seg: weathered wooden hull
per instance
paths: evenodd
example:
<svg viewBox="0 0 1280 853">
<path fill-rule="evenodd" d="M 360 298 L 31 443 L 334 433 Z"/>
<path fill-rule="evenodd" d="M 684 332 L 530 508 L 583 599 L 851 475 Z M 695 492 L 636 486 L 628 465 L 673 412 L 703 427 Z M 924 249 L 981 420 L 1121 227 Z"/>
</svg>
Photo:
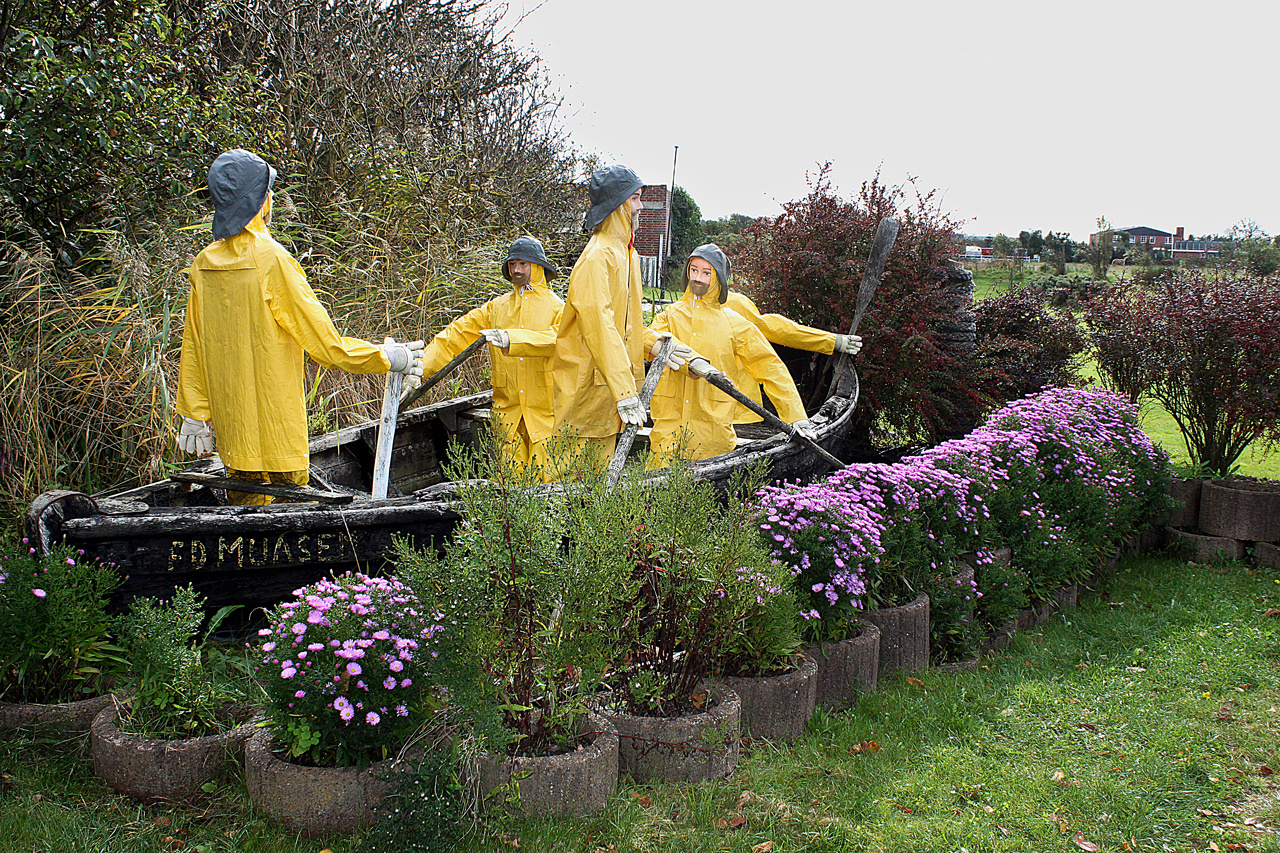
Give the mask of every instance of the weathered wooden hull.
<svg viewBox="0 0 1280 853">
<path fill-rule="evenodd" d="M 339 507 L 303 502 L 251 507 L 220 506 L 212 490 L 167 480 L 109 495 L 91 497 L 77 492 L 47 492 L 35 501 L 26 516 L 28 535 L 45 549 L 60 541 L 84 551 L 87 556 L 116 564 L 126 579 L 119 595 L 123 601 L 136 596 L 170 597 L 175 587 L 192 583 L 212 607 L 235 603 L 261 607 L 284 599 L 296 588 L 329 575 L 353 569 L 381 571 L 394 537 L 403 537 L 419 547 L 441 544 L 460 519 L 446 498 L 451 490 L 443 472 L 450 440 L 468 443 L 474 438 L 474 424 L 491 399 L 484 393 L 401 413 L 392 458 L 391 497 L 377 501 L 368 498 L 377 428 L 376 421 L 321 436 L 311 442 L 312 479 L 326 487 L 355 494 L 353 502 Z M 741 468 L 765 462 L 773 479 L 809 479 L 828 470 L 822 459 L 780 435 L 742 443 L 731 453 L 694 463 L 696 475 L 722 486 Z M 837 454 L 853 419 L 857 384 L 852 398 L 832 396 L 814 418 L 820 445 Z M 217 472 L 221 463 L 205 462 L 204 468 Z"/>
</svg>

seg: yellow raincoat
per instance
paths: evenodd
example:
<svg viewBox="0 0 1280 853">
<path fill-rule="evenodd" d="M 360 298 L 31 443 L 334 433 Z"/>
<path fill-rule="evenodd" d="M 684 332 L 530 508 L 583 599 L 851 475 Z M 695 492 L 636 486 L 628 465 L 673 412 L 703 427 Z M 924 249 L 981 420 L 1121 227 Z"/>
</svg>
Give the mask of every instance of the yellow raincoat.
<svg viewBox="0 0 1280 853">
<path fill-rule="evenodd" d="M 725 307 L 736 312 L 759 329 L 770 343 L 828 355 L 834 352 L 836 334 L 799 324 L 780 314 L 762 314 L 753 301 L 733 288 L 728 295 Z M 744 373 L 737 375 L 726 369 L 730 379 L 740 391 L 757 403 L 761 402 L 760 385 Z M 754 423 L 762 420 L 759 415 L 738 404 L 733 423 Z"/>
<path fill-rule="evenodd" d="M 488 349 L 492 363 L 493 413 L 502 423 L 510 440 L 505 446 L 513 460 L 526 465 L 535 458 L 536 446 L 555 433 L 555 417 L 552 406 L 551 356 L 555 353 L 556 332 L 565 303 L 545 285 L 545 275 L 541 265 L 533 264 L 530 287 L 516 288 L 469 312 L 451 323 L 429 342 L 423 357 L 423 375 L 429 377 L 479 337 L 481 329 L 501 329 L 507 331 L 510 343 L 507 351 L 490 345 Z"/>
<path fill-rule="evenodd" d="M 197 256 L 189 271 L 190 293 L 186 313 L 176 405 L 179 414 L 196 420 L 213 421 L 219 453 L 226 468 L 251 472 L 305 471 L 309 464 L 308 437 L 304 383 L 304 352 L 323 366 L 355 373 L 387 373 L 391 366 L 378 347 L 366 341 L 340 336 L 292 255 L 271 237 L 260 212 L 244 229 L 229 238 L 213 242 Z"/>
<path fill-rule="evenodd" d="M 572 428 L 579 438 L 612 438 L 622 429 L 616 405 L 620 400 L 637 395 L 644 376 L 644 355 L 658 338 L 643 325 L 641 310 L 641 274 L 638 255 L 631 246 L 631 220 L 629 206 L 624 204 L 610 213 L 596 230 L 570 274 L 566 301 L 558 328 L 553 364 L 555 429 Z"/>
<path fill-rule="evenodd" d="M 664 309 L 651 324 L 654 332 L 670 332 L 727 375 L 741 391 L 736 375 L 746 377 L 745 382 L 754 388 L 763 384 L 781 419 L 791 424 L 807 417 L 793 379 L 760 330 L 733 310 L 718 304 L 719 285 L 714 273 L 710 289 L 701 299 L 687 290 L 681 298 Z M 677 372 L 664 371 L 650 406 L 654 424 L 649 441 L 656 458 L 650 465 L 661 465 L 669 462 L 687 430 L 686 456 L 694 461 L 734 450 L 736 437 L 732 426 L 734 411 L 742 407 L 704 380 L 693 377 L 686 367 Z"/>
</svg>

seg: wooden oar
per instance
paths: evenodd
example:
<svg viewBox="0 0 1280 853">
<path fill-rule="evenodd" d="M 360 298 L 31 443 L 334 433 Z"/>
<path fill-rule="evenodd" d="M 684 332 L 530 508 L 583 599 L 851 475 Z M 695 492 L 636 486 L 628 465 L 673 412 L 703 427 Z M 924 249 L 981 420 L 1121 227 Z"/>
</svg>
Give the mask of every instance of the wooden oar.
<svg viewBox="0 0 1280 853">
<path fill-rule="evenodd" d="M 611 489 L 620 479 L 625 461 L 639 428 L 637 424 L 628 424 L 618 436 L 614 452 L 606 471 L 606 482 Z M 642 403 L 647 409 L 669 356 L 675 345 L 675 338 L 667 335 L 658 354 L 651 363 L 639 394 Z"/>
<path fill-rule="evenodd" d="M 399 402 L 399 408 L 407 410 L 414 403 L 427 391 L 436 385 L 452 371 L 488 341 L 483 335 L 470 344 L 466 348 L 430 377 L 424 380 L 422 384 L 407 395 L 404 400 Z"/>
<path fill-rule="evenodd" d="M 848 335 L 855 335 L 881 278 L 899 229 L 899 222 L 895 219 L 887 217 L 879 222 L 867 263 L 858 290 L 855 313 Z M 850 362 L 851 358 L 847 353 L 841 353 L 834 366 L 828 397 L 835 395 L 848 397 L 856 395 L 857 379 Z"/>
<path fill-rule="evenodd" d="M 387 375 L 376 446 L 371 493 L 373 499 L 385 499 L 388 493 L 391 459 L 404 375 L 397 371 L 391 371 Z"/>
<path fill-rule="evenodd" d="M 206 473 L 185 471 L 172 473 L 168 479 L 180 482 L 249 493 L 292 498 L 298 500 L 340 505 L 351 503 L 353 499 L 352 495 L 334 492 L 317 490 L 302 486 L 256 482 L 223 477 Z"/>
<path fill-rule="evenodd" d="M 724 373 L 718 372 L 705 377 L 706 381 L 739 403 L 762 417 L 765 423 L 788 434 L 791 439 L 801 444 L 837 469 L 844 468 L 844 463 L 823 448 L 815 441 L 797 431 L 793 425 L 789 424 L 738 390 Z"/>
</svg>

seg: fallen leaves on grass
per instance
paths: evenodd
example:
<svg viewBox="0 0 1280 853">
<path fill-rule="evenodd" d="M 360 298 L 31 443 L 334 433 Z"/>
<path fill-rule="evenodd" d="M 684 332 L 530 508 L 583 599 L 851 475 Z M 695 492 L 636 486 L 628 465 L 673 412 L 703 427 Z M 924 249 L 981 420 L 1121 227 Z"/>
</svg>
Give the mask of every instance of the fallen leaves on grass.
<svg viewBox="0 0 1280 853">
<path fill-rule="evenodd" d="M 1274 608 L 1267 608 L 1263 613 L 1263 618 L 1272 618 L 1280 616 L 1280 609 Z"/>
<path fill-rule="evenodd" d="M 773 841 L 768 841 L 752 846 L 751 849 L 752 853 L 771 853 L 773 846 Z"/>
<path fill-rule="evenodd" d="M 1101 849 L 1100 845 L 1085 839 L 1082 832 L 1078 831 L 1072 836 L 1072 842 L 1081 849 L 1090 853 L 1095 853 Z"/>
<path fill-rule="evenodd" d="M 907 683 L 913 686 L 920 687 L 924 687 L 924 682 L 920 679 L 914 677 L 908 676 L 906 679 Z"/>
<path fill-rule="evenodd" d="M 652 805 L 652 799 L 647 795 L 641 794 L 637 792 L 630 792 L 629 797 L 635 801 L 639 805 L 643 808 L 647 808 Z"/>
<path fill-rule="evenodd" d="M 716 827 L 722 830 L 732 830 L 740 828 L 746 824 L 747 820 L 745 816 L 739 813 L 735 813 L 727 819 L 718 817 L 715 823 Z"/>
<path fill-rule="evenodd" d="M 878 751 L 880 747 L 877 741 L 863 740 L 858 743 L 853 745 L 848 748 L 848 753 L 852 755 L 867 754 L 873 752 Z"/>
<path fill-rule="evenodd" d="M 1078 728 L 1087 730 L 1093 732 L 1097 732 L 1098 730 L 1096 725 L 1086 722 L 1082 722 L 1077 725 Z"/>
</svg>

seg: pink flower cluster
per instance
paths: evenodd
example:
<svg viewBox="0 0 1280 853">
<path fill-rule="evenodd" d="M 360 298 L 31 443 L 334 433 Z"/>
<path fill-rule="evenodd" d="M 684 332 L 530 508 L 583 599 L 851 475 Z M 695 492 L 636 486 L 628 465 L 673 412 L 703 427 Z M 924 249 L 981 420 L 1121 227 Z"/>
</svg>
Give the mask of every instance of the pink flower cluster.
<svg viewBox="0 0 1280 853">
<path fill-rule="evenodd" d="M 432 642 L 444 630 L 442 614 L 424 613 L 414 592 L 395 579 L 376 578 L 352 573 L 295 591 L 295 599 L 278 606 L 273 612 L 274 625 L 260 630 L 261 678 L 284 714 L 328 715 L 343 728 L 378 728 L 385 720 L 409 717 L 422 688 L 414 689 L 416 679 L 425 679 L 436 652 Z M 325 719 L 311 720 L 312 727 L 324 728 Z"/>
</svg>

